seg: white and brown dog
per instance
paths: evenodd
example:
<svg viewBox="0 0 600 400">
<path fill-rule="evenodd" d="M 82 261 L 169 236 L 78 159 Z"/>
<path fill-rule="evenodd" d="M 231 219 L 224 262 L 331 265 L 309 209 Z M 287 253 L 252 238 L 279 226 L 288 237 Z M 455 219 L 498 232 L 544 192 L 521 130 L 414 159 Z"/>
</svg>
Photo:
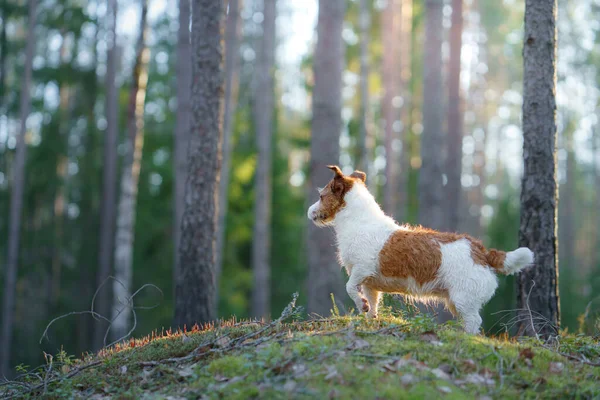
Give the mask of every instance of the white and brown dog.
<svg viewBox="0 0 600 400">
<path fill-rule="evenodd" d="M 320 199 L 308 209 L 308 218 L 318 226 L 333 226 L 336 234 L 340 262 L 350 276 L 345 288 L 358 309 L 367 312 L 368 316 L 376 318 L 381 293 L 396 293 L 421 301 L 443 301 L 454 315 L 462 317 L 466 333 L 478 333 L 482 320 L 478 311 L 493 295 L 498 285 L 495 273 L 513 274 L 532 264 L 534 260 L 533 252 L 527 248 L 520 248 L 510 252 L 486 250 L 480 241 L 464 234 L 444 233 L 424 228 L 397 224 L 392 218 L 386 216 L 365 185 L 366 173 L 357 171 L 346 177 L 337 166 L 329 166 L 336 176 L 320 191 Z M 358 292 L 361 285 L 364 297 Z"/>
</svg>

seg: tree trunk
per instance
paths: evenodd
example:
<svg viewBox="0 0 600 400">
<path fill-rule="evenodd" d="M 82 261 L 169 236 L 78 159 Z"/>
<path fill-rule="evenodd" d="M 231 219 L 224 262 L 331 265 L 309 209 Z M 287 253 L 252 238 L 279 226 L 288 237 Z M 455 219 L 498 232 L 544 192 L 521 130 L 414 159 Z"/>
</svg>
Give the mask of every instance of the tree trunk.
<svg viewBox="0 0 600 400">
<path fill-rule="evenodd" d="M 558 218 L 560 229 L 558 230 L 559 248 L 558 246 L 560 256 L 559 261 L 563 267 L 574 273 L 572 277 L 585 280 L 586 274 L 585 267 L 577 264 L 575 246 L 577 233 L 575 225 L 575 195 L 576 163 L 573 144 L 573 135 L 576 128 L 575 124 L 571 124 L 569 120 L 565 118 L 563 133 L 564 147 L 567 153 L 565 177 L 565 181 L 563 185 L 559 185 L 559 196 L 561 200 L 558 212 Z"/>
<path fill-rule="evenodd" d="M 371 142 L 368 131 L 369 97 L 369 36 L 371 20 L 369 0 L 360 0 L 359 26 L 360 32 L 360 109 L 359 114 L 360 124 L 359 128 L 358 157 L 357 169 L 367 172 L 369 172 L 370 160 Z"/>
<path fill-rule="evenodd" d="M 443 205 L 444 199 L 442 175 L 444 142 L 442 132 L 443 107 L 442 96 L 442 62 L 441 58 L 442 42 L 442 18 L 443 0 L 425 0 L 425 32 L 424 55 L 423 114 L 423 131 L 421 135 L 421 159 L 422 163 L 419 174 L 419 204 L 418 219 L 420 224 L 433 229 L 442 229 L 444 224 Z"/>
<path fill-rule="evenodd" d="M 413 34 L 412 30 L 413 10 L 412 0 L 395 0 L 397 4 L 395 9 L 395 13 L 400 22 L 399 32 L 400 40 L 400 48 L 398 53 L 398 57 L 400 61 L 398 90 L 402 99 L 402 105 L 400 109 L 400 118 L 401 124 L 400 138 L 402 147 L 399 156 L 399 160 L 396 164 L 397 170 L 395 174 L 398 181 L 398 185 L 396 205 L 396 218 L 402 222 L 407 214 L 408 201 L 409 197 L 407 194 L 410 168 L 411 149 L 409 132 L 412 118 L 411 114 L 412 106 L 412 93 L 410 85 L 412 72 L 412 44 Z"/>
<path fill-rule="evenodd" d="M 240 18 L 241 0 L 229 0 L 229 6 L 227 18 L 225 38 L 225 99 L 223 129 L 222 158 L 221 173 L 219 191 L 219 212 L 217 230 L 217 252 L 216 256 L 217 278 L 217 289 L 223 267 L 226 227 L 227 223 L 228 195 L 230 168 L 232 127 L 235 108 L 237 100 L 239 65 L 239 54 Z"/>
<path fill-rule="evenodd" d="M 115 281 L 113 281 L 113 301 L 111 333 L 114 341 L 125 337 L 130 327 L 129 319 L 131 315 L 133 304 L 130 300 L 133 269 L 133 253 L 136 207 L 139 177 L 144 139 L 144 110 L 147 82 L 148 78 L 147 67 L 150 55 L 149 50 L 146 46 L 147 29 L 146 20 L 148 5 L 147 0 L 142 0 L 142 8 L 136 58 L 133 73 L 132 86 L 130 94 L 127 122 L 127 138 L 121 180 L 121 190 L 118 208 L 114 255 L 115 269 Z"/>
<path fill-rule="evenodd" d="M 4 292 L 2 320 L 2 328 L 0 342 L 0 376 L 8 376 L 10 368 L 15 305 L 15 291 L 16 287 L 23 200 L 26 154 L 25 136 L 26 132 L 26 122 L 29 115 L 31 106 L 30 99 L 30 92 L 32 76 L 32 63 L 34 52 L 37 0 L 29 0 L 28 23 L 29 28 L 27 38 L 21 95 L 20 110 L 20 128 L 17 142 L 13 168 L 13 178 L 10 202 L 9 228 L 7 252 L 7 261 L 5 269 Z"/>
<path fill-rule="evenodd" d="M 314 82 L 312 109 L 311 157 L 308 200 L 312 203 L 319 198 L 315 188 L 326 184 L 331 178 L 331 172 L 325 165 L 338 163 L 340 154 L 339 139 L 342 126 L 341 115 L 341 96 L 344 49 L 341 35 L 345 10 L 345 0 L 319 0 L 319 11 L 317 27 L 317 41 L 314 59 Z M 333 232 L 328 229 L 322 229 L 309 222 L 308 237 L 308 258 L 309 262 L 307 312 L 322 315 L 328 315 L 331 308 L 330 294 L 333 294 L 337 302 L 342 302 L 346 297 L 343 281 L 334 248 Z"/>
<path fill-rule="evenodd" d="M 252 296 L 251 316 L 267 318 L 270 311 L 270 257 L 272 186 L 272 151 L 274 91 L 275 41 L 276 0 L 264 0 L 262 41 L 257 66 L 257 84 L 254 105 L 254 113 L 258 154 L 257 169 L 255 179 L 255 199 L 253 239 L 252 244 L 254 282 Z"/>
<path fill-rule="evenodd" d="M 462 188 L 461 184 L 462 158 L 463 123 L 462 100 L 460 90 L 461 58 L 463 22 L 463 0 L 452 0 L 452 10 L 450 34 L 450 55 L 448 67 L 448 96 L 447 127 L 448 131 L 447 140 L 447 147 L 446 172 L 447 176 L 446 195 L 446 230 L 454 231 L 458 229 Z"/>
<path fill-rule="evenodd" d="M 519 233 L 519 245 L 529 247 L 535 254 L 535 266 L 523 271 L 518 277 L 518 308 L 531 310 L 558 328 L 560 317 L 558 286 L 557 241 L 557 226 L 556 221 L 558 200 L 555 153 L 556 145 L 556 26 L 557 4 L 556 0 L 526 0 L 525 13 L 525 28 L 523 58 L 524 62 L 523 114 L 524 158 L 524 170 L 521 193 L 521 223 Z M 521 314 L 520 330 L 527 335 L 539 334 L 545 336 L 556 333 L 552 327 L 544 323 L 533 326 L 527 312 Z"/>
<path fill-rule="evenodd" d="M 182 221 L 182 233 L 180 247 L 180 271 L 175 301 L 175 320 L 177 325 L 191 327 L 195 322 L 202 323 L 216 318 L 215 276 L 216 268 L 215 264 L 216 222 L 218 210 L 218 191 L 221 156 L 221 151 L 224 84 L 222 70 L 223 53 L 221 43 L 224 18 L 222 2 L 211 0 L 192 0 L 192 74 L 193 80 L 191 98 L 192 117 L 188 156 L 188 174 L 185 193 L 185 209 Z"/>
<path fill-rule="evenodd" d="M 394 18 L 396 6 L 402 0 L 388 0 L 386 8 L 381 14 L 382 19 L 381 23 L 382 31 L 381 30 L 383 48 L 382 61 L 382 73 L 384 96 L 382 102 L 382 111 L 384 135 L 384 144 L 386 158 L 384 196 L 384 209 L 388 215 L 395 215 L 396 208 L 395 201 L 397 192 L 396 185 L 396 176 L 397 154 L 393 148 L 393 143 L 395 135 L 393 129 L 393 125 L 397 118 L 397 112 L 393 104 L 394 97 L 398 95 L 396 77 L 400 76 L 397 72 L 398 64 L 395 56 L 398 42 L 398 18 Z M 404 45 L 401 37 L 400 44 Z"/>
<path fill-rule="evenodd" d="M 185 188 L 187 173 L 187 151 L 189 142 L 190 122 L 190 96 L 192 80 L 192 59 L 190 37 L 190 0 L 179 0 L 179 21 L 177 51 L 176 84 L 177 101 L 176 122 L 174 136 L 174 197 L 173 201 L 174 207 L 174 223 L 173 230 L 174 248 L 173 291 L 175 292 L 177 285 L 177 279 L 181 277 L 179 270 L 180 257 L 179 253 L 181 233 L 181 225 L 184 208 Z"/>
<path fill-rule="evenodd" d="M 596 194 L 594 206 L 595 208 L 596 234 L 593 247 L 595 250 L 592 259 L 592 267 L 595 271 L 600 265 L 600 163 L 598 159 L 599 154 L 600 124 L 597 124 L 593 132 L 591 140 L 592 142 L 591 147 L 593 156 L 594 186 Z M 596 116 L 600 119 L 600 114 Z"/>
<path fill-rule="evenodd" d="M 118 92 L 115 80 L 117 68 L 116 27 L 118 1 L 114 0 L 108 0 L 107 12 L 108 20 L 108 41 L 106 79 L 106 116 L 107 124 L 104 142 L 103 159 L 103 175 L 102 198 L 100 218 L 100 232 L 98 256 L 98 267 L 96 285 L 98 286 L 104 283 L 110 275 L 112 262 L 115 219 L 116 212 L 117 160 L 118 130 Z M 95 312 L 109 319 L 110 309 L 110 294 L 109 285 L 105 285 L 99 292 L 95 304 Z M 103 346 L 106 327 L 106 322 L 96 318 L 94 330 L 93 346 L 96 351 Z"/>
<path fill-rule="evenodd" d="M 443 93 L 442 78 L 442 21 L 443 0 L 425 0 L 425 7 L 424 80 L 423 87 L 423 131 L 421 135 L 421 159 L 422 163 L 419 174 L 418 188 L 419 194 L 418 222 L 424 226 L 435 229 L 443 229 L 445 221 L 444 214 L 444 191 L 442 173 L 443 169 L 444 145 L 444 138 L 442 133 L 443 117 L 443 103 L 441 93 Z M 451 314 L 441 306 L 437 306 L 432 308 L 437 317 L 437 321 L 441 323 L 451 319 Z"/>
</svg>

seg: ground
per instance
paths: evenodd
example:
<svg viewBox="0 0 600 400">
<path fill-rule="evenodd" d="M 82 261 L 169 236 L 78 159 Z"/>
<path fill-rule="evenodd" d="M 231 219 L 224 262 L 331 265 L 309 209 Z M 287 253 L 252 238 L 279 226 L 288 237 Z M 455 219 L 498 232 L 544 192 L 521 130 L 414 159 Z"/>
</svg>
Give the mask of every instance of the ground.
<svg viewBox="0 0 600 400">
<path fill-rule="evenodd" d="M 493 338 L 482 335 L 466 335 L 456 323 L 437 325 L 427 317 L 420 315 L 409 318 L 383 311 L 377 321 L 361 316 L 334 316 L 326 319 L 300 320 L 294 308 L 289 306 L 280 319 L 271 323 L 239 322 L 232 320 L 187 332 L 167 333 L 129 342 L 122 347 L 77 360 L 58 354 L 36 373 L 21 377 L 19 381 L 0 388 L 0 396 L 12 394 L 27 397 L 102 399 L 106 398 L 177 399 L 315 398 L 366 399 L 422 399 L 587 398 L 600 398 L 600 344 L 596 338 L 563 334 L 550 345 L 532 338 L 517 340 L 506 336 Z"/>
</svg>

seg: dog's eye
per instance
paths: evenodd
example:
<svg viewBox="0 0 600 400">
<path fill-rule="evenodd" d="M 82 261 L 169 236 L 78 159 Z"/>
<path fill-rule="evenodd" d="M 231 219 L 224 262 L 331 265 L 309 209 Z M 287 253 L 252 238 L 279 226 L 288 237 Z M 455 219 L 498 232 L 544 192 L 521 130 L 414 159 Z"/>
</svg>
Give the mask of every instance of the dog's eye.
<svg viewBox="0 0 600 400">
<path fill-rule="evenodd" d="M 323 195 L 318 196 L 320 197 L 320 200 L 323 200 Z"/>
</svg>

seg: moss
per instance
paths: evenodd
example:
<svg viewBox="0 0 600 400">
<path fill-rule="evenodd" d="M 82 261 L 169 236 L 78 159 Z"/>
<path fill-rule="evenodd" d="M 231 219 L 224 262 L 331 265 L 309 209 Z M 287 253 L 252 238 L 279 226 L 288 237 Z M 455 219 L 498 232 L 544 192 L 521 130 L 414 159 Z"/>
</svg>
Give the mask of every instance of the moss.
<svg viewBox="0 0 600 400">
<path fill-rule="evenodd" d="M 178 334 L 138 343 L 118 351 L 103 355 L 101 364 L 49 388 L 48 396 L 56 398 L 89 397 L 95 394 L 120 398 L 162 398 L 169 396 L 197 398 L 203 395 L 212 398 L 368 398 L 397 398 L 402 399 L 445 398 L 450 399 L 477 398 L 485 395 L 494 398 L 598 398 L 600 394 L 600 369 L 571 360 L 545 348 L 533 339 L 521 341 L 466 335 L 453 324 L 437 326 L 429 318 L 420 315 L 407 319 L 403 316 L 387 315 L 377 320 L 370 320 L 360 316 L 338 316 L 330 319 L 278 325 L 232 349 L 222 344 L 215 346 L 214 341 L 217 337 L 239 338 L 258 329 L 258 325 L 226 326 L 188 333 L 185 337 Z M 590 337 L 564 335 L 560 341 L 559 351 L 595 359 L 600 358 L 599 343 Z M 163 362 L 151 367 L 145 366 L 140 362 L 162 360 L 189 354 L 191 350 L 212 341 L 211 352 L 195 359 L 175 363 Z M 258 345 L 252 345 L 251 340 L 260 339 Z"/>
</svg>

